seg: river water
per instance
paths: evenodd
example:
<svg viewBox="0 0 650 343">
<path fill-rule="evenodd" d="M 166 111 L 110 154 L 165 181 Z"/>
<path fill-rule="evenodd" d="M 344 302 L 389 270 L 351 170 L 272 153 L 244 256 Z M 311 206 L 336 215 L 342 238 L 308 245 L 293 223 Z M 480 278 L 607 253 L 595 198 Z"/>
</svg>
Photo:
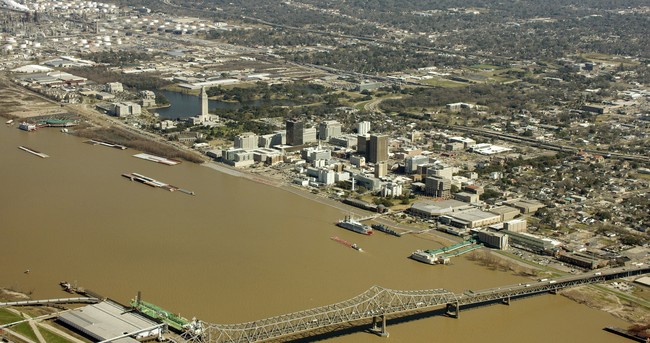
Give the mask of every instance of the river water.
<svg viewBox="0 0 650 343">
<path fill-rule="evenodd" d="M 144 299 L 189 318 L 194 317 L 216 323 L 238 323 L 315 307 L 348 299 L 375 285 L 396 289 L 420 289 L 443 288 L 456 292 L 523 282 L 523 278 L 506 273 L 490 270 L 462 257 L 455 258 L 450 266 L 429 266 L 406 258 L 415 249 L 441 247 L 430 238 L 413 236 L 398 238 L 380 233 L 367 237 L 338 228 L 333 224 L 348 213 L 306 199 L 291 192 L 221 173 L 199 165 L 184 163 L 171 167 L 134 158 L 135 151 L 114 149 L 86 144 L 79 138 L 50 129 L 27 133 L 3 124 L 0 128 L 0 179 L 3 183 L 0 193 L 0 285 L 31 293 L 34 299 L 68 296 L 57 285 L 64 279 L 126 304 L 140 290 Z M 620 338 L 601 330 L 605 325 L 626 326 L 624 322 L 608 314 L 575 303 L 561 296 L 544 295 L 512 302 L 510 306 L 498 305 L 463 311 L 459 319 L 438 316 L 391 325 L 388 340 L 360 331 L 328 339 L 333 342 L 429 342 L 433 341 L 468 342 L 625 342 Z M 120 177 L 126 172 L 135 172 L 196 192 L 196 197 L 149 187 Z M 330 240 L 330 236 L 337 236 L 360 245 L 366 251 L 361 253 Z M 20 144 L 50 155 L 43 159 L 17 149 Z"/>
</svg>

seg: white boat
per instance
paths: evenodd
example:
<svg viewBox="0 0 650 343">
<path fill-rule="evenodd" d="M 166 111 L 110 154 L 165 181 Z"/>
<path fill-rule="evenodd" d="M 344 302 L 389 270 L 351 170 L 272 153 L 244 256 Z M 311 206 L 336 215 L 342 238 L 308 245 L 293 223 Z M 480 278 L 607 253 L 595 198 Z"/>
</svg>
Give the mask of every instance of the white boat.
<svg viewBox="0 0 650 343">
<path fill-rule="evenodd" d="M 340 220 L 337 224 L 337 226 L 356 232 L 362 234 L 369 235 L 373 233 L 373 229 L 369 226 L 361 223 L 352 219 L 350 218 L 352 217 L 347 217 L 343 220 Z"/>
<path fill-rule="evenodd" d="M 11 119 L 7 121 L 6 122 L 7 125 L 11 125 L 13 123 L 13 119 Z"/>
<path fill-rule="evenodd" d="M 35 131 L 37 128 L 38 127 L 34 124 L 29 123 L 25 122 L 21 122 L 18 128 L 25 131 Z"/>
</svg>

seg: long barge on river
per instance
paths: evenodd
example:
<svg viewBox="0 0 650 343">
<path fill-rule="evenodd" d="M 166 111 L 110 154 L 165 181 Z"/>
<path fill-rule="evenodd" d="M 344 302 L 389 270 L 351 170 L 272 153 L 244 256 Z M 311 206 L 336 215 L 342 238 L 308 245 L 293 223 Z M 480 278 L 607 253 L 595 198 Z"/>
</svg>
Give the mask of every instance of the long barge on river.
<svg viewBox="0 0 650 343">
<path fill-rule="evenodd" d="M 149 186 L 157 188 L 162 188 L 171 191 L 178 191 L 190 195 L 195 195 L 194 192 L 171 185 L 165 183 L 144 175 L 135 172 L 133 173 L 123 173 L 122 176 L 133 181 L 139 182 Z"/>
<path fill-rule="evenodd" d="M 127 148 L 128 147 L 121 145 L 107 142 L 96 140 L 91 140 L 93 139 L 86 141 L 86 143 L 94 145 L 100 145 L 104 146 L 118 149 L 122 150 L 126 150 Z"/>
<path fill-rule="evenodd" d="M 180 161 L 166 158 L 149 154 L 144 153 L 140 153 L 132 156 L 142 159 L 171 166 L 176 165 L 180 163 Z"/>
<path fill-rule="evenodd" d="M 27 147 L 21 146 L 17 147 L 22 150 L 30 153 L 37 156 L 42 158 L 46 158 L 50 156 L 33 149 Z"/>
</svg>

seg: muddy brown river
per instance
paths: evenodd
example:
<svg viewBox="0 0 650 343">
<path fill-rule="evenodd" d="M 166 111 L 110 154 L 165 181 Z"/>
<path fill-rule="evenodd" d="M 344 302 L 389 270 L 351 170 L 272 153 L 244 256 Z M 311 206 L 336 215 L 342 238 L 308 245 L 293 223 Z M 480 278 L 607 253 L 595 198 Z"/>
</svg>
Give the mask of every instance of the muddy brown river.
<svg viewBox="0 0 650 343">
<path fill-rule="evenodd" d="M 284 190 L 221 173 L 212 169 L 190 163 L 168 166 L 134 158 L 135 150 L 120 150 L 83 143 L 84 139 L 60 133 L 57 129 L 43 129 L 30 133 L 6 126 L 3 121 L 0 131 L 0 286 L 31 293 L 34 299 L 68 296 L 57 285 L 63 279 L 126 304 L 140 290 L 144 299 L 189 318 L 194 317 L 213 323 L 234 323 L 255 320 L 341 301 L 357 295 L 373 285 L 396 289 L 422 289 L 443 288 L 456 292 L 522 282 L 527 279 L 508 273 L 490 270 L 463 257 L 454 258 L 449 266 L 429 266 L 406 258 L 416 249 L 441 247 L 431 237 L 410 235 L 398 238 L 378 232 L 371 236 L 364 236 L 338 228 L 333 223 L 347 215 L 344 211 L 318 203 Z M 390 338 L 383 338 L 361 331 L 325 338 L 332 342 L 623 342 L 627 340 L 602 331 L 605 326 L 628 326 L 624 322 L 606 313 L 583 306 L 558 295 L 543 295 L 512 302 L 510 306 L 496 305 L 462 311 L 459 319 L 436 316 L 389 325 Z M 151 187 L 122 178 L 121 173 L 139 173 L 194 192 L 196 196 Z M 360 245 L 366 251 L 361 253 L 332 241 L 334 235 Z M 21 144 L 51 156 L 43 159 L 18 149 Z"/>
</svg>

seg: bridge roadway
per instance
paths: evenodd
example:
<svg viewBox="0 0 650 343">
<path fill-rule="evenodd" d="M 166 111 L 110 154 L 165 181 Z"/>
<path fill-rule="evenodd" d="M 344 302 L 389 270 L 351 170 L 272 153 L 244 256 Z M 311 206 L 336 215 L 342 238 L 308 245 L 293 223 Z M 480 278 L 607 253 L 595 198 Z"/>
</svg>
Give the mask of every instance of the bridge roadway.
<svg viewBox="0 0 650 343">
<path fill-rule="evenodd" d="M 624 267 L 556 278 L 475 291 L 468 291 L 458 294 L 442 289 L 407 291 L 393 290 L 375 286 L 353 298 L 334 304 L 250 322 L 235 324 L 213 324 L 200 322 L 200 330 L 185 334 L 185 340 L 192 342 L 208 343 L 233 342 L 259 342 L 284 338 L 298 334 L 302 337 L 322 332 L 324 328 L 342 324 L 357 325 L 367 325 L 369 319 L 373 321 L 371 331 L 383 336 L 387 336 L 386 325 L 386 316 L 397 318 L 418 311 L 432 310 L 437 307 L 445 306 L 449 315 L 458 318 L 462 306 L 501 301 L 509 305 L 510 299 L 540 293 L 550 292 L 554 293 L 561 289 L 586 284 L 602 282 L 623 277 L 645 274 L 650 272 L 650 266 L 639 266 L 637 267 Z"/>
</svg>

